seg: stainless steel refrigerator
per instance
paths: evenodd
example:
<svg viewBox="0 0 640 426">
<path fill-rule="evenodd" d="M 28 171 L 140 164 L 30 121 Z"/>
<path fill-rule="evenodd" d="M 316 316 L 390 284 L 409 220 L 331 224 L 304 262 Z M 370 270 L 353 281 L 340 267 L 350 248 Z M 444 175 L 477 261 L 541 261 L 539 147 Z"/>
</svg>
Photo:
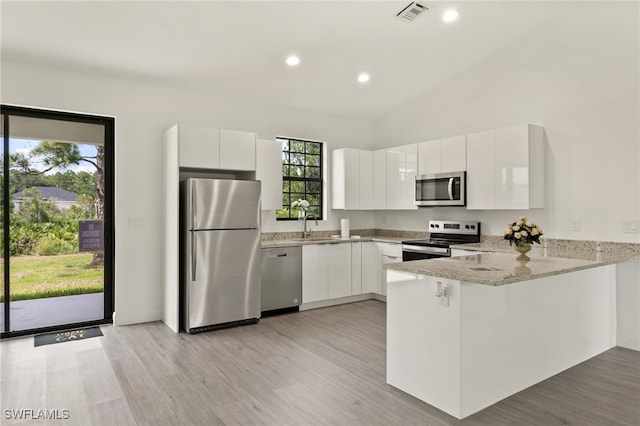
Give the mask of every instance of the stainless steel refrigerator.
<svg viewBox="0 0 640 426">
<path fill-rule="evenodd" d="M 183 182 L 181 190 L 182 216 L 182 260 L 181 264 L 182 288 L 182 328 L 189 333 L 230 326 L 257 322 L 260 316 L 261 271 L 260 217 L 261 195 L 261 183 L 257 181 L 189 178 Z"/>
</svg>

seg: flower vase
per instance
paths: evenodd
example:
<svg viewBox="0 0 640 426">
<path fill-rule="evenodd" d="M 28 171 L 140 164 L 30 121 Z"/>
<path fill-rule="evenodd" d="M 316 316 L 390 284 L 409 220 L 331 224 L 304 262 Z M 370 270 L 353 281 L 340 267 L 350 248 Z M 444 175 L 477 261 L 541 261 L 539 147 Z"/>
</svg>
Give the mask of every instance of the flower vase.
<svg viewBox="0 0 640 426">
<path fill-rule="evenodd" d="M 527 253 L 531 250 L 532 246 L 531 244 L 527 243 L 518 242 L 517 244 L 516 242 L 514 249 L 521 254 L 515 259 L 522 260 L 527 260 L 531 259 L 525 254 Z"/>
</svg>

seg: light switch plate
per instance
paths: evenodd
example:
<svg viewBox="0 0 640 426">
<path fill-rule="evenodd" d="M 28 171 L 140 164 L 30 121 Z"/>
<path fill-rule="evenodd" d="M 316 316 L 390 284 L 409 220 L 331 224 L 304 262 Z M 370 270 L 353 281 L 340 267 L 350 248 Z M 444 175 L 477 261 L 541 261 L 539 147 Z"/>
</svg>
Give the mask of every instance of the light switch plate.
<svg viewBox="0 0 640 426">
<path fill-rule="evenodd" d="M 144 218 L 142 217 L 128 217 L 128 228 L 131 229 L 143 229 L 144 225 Z"/>
<path fill-rule="evenodd" d="M 627 233 L 640 233 L 640 220 L 623 220 L 622 223 L 622 232 Z"/>
</svg>

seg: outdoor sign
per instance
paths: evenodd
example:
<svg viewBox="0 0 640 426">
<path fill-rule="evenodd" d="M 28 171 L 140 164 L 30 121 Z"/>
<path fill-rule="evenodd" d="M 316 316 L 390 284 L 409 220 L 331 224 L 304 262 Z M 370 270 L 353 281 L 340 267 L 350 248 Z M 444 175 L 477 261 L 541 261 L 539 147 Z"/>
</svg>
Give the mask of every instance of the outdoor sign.
<svg viewBox="0 0 640 426">
<path fill-rule="evenodd" d="M 99 252 L 104 250 L 103 239 L 103 221 L 97 220 L 89 220 L 85 221 L 79 221 L 79 251 L 84 252 L 88 251 L 93 252 L 99 251 Z"/>
</svg>

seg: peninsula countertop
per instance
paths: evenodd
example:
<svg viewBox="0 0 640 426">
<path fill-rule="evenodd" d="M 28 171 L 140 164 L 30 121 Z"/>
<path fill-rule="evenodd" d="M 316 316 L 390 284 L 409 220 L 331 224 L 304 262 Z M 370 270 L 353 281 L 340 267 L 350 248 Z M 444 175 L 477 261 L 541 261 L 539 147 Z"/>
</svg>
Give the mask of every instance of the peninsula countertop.
<svg viewBox="0 0 640 426">
<path fill-rule="evenodd" d="M 497 286 L 576 271 L 616 263 L 615 261 L 591 260 L 551 257 L 532 257 L 526 262 L 516 260 L 517 252 L 509 253 L 483 253 L 457 257 L 421 260 L 393 263 L 384 265 L 386 269 L 444 278 L 493 286 Z"/>
</svg>

